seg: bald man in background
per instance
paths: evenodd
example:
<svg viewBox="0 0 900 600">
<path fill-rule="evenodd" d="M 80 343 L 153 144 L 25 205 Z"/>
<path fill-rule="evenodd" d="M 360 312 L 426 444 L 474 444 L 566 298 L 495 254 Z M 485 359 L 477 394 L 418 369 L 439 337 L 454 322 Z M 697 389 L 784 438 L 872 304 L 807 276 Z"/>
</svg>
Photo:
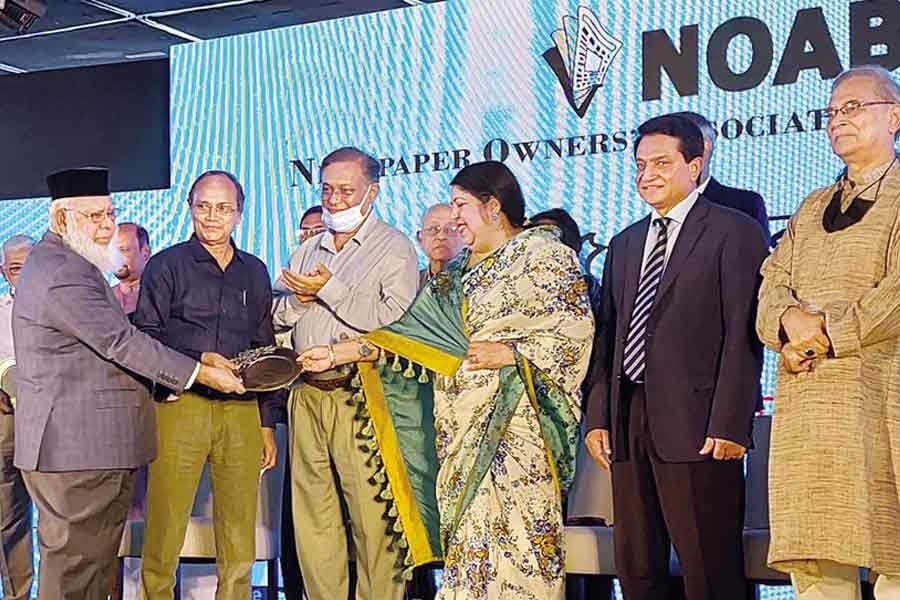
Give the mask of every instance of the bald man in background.
<svg viewBox="0 0 900 600">
<path fill-rule="evenodd" d="M 119 283 L 111 289 L 126 314 L 130 316 L 136 309 L 140 284 L 140 278 L 151 255 L 151 249 L 149 241 L 149 234 L 145 228 L 132 222 L 125 222 L 118 225 L 114 242 L 117 246 L 123 260 L 122 267 L 114 273 Z"/>
</svg>

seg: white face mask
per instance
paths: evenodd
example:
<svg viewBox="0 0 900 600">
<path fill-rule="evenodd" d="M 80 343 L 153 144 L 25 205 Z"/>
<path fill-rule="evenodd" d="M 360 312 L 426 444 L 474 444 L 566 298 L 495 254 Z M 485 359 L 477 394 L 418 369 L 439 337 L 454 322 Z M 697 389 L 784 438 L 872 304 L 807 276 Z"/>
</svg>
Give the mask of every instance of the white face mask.
<svg viewBox="0 0 900 600">
<path fill-rule="evenodd" d="M 332 212 L 323 206 L 322 219 L 324 225 L 330 230 L 340 233 L 348 233 L 356 230 L 363 222 L 368 214 L 362 212 L 362 204 L 337 212 Z M 367 196 L 371 186 L 366 191 Z"/>
</svg>

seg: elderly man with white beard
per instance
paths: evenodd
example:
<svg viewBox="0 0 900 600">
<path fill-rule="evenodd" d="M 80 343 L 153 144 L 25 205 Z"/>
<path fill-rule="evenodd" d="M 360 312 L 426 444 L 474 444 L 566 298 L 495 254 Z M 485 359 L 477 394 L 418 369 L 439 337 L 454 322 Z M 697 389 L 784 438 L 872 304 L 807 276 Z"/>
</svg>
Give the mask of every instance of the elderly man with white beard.
<svg viewBox="0 0 900 600">
<path fill-rule="evenodd" d="M 119 269 L 111 241 L 115 231 L 115 213 L 108 189 L 108 172 L 104 169 L 74 169 L 52 174 L 46 179 L 53 200 L 50 206 L 50 231 L 35 245 L 19 276 L 13 313 L 14 350 L 18 361 L 15 436 L 15 465 L 23 472 L 25 484 L 39 512 L 38 534 L 41 558 L 39 599 L 105 599 L 112 586 L 113 566 L 130 502 L 136 469 L 156 458 L 155 410 L 148 385 L 180 392 L 195 382 L 227 392 L 244 392 L 242 383 L 231 370 L 204 365 L 171 349 L 133 328 L 103 275 Z"/>
</svg>

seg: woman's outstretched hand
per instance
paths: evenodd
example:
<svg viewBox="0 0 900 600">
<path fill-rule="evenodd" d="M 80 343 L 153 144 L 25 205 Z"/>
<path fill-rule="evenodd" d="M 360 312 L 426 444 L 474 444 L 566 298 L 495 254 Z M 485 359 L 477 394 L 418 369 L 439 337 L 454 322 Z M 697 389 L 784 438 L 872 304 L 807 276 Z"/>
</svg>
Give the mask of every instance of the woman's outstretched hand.
<svg viewBox="0 0 900 600">
<path fill-rule="evenodd" d="M 329 346 L 314 346 L 305 350 L 298 355 L 297 362 L 301 369 L 306 372 L 320 373 L 335 367 L 334 354 Z"/>
<path fill-rule="evenodd" d="M 497 342 L 475 341 L 477 342 L 471 342 L 466 355 L 466 365 L 468 370 L 497 369 L 508 366 L 515 365 L 516 361 L 514 352 L 508 345 Z"/>
</svg>

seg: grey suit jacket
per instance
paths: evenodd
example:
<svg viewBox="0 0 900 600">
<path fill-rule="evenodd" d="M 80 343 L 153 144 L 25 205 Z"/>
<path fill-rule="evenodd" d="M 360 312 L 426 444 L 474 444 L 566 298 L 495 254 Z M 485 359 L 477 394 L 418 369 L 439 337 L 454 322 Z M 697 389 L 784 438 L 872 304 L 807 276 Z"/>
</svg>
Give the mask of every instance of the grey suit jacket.
<svg viewBox="0 0 900 600">
<path fill-rule="evenodd" d="M 189 382 L 197 363 L 133 328 L 103 276 L 95 266 L 65 246 L 58 235 L 48 231 L 32 251 L 19 277 L 13 314 L 13 333 L 17 367 L 17 401 L 15 427 L 15 465 L 23 470 L 58 471 L 134 468 L 152 461 L 156 455 L 155 410 L 147 382 L 181 392 Z"/>
</svg>

